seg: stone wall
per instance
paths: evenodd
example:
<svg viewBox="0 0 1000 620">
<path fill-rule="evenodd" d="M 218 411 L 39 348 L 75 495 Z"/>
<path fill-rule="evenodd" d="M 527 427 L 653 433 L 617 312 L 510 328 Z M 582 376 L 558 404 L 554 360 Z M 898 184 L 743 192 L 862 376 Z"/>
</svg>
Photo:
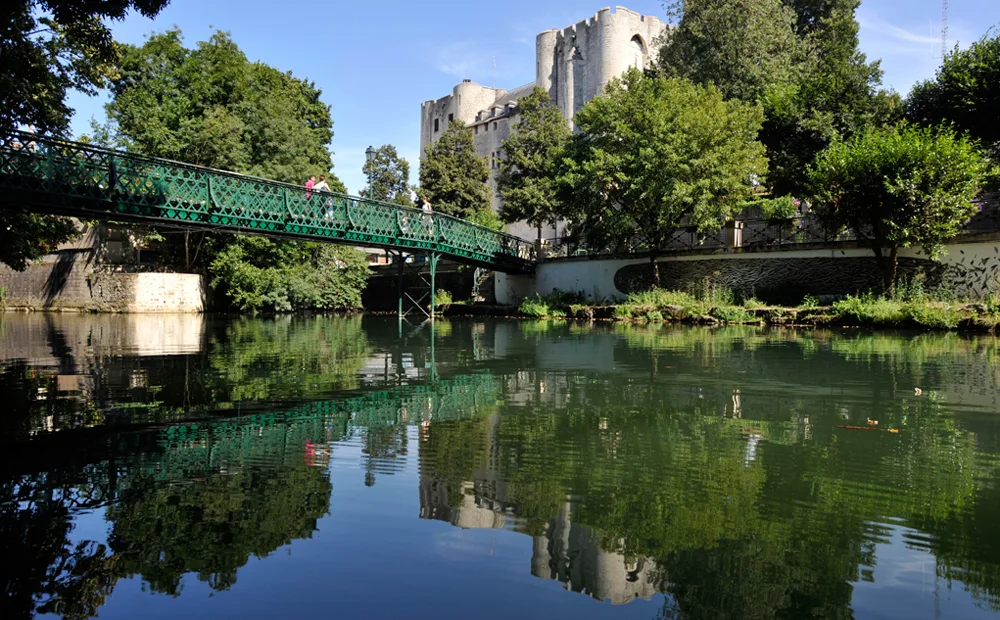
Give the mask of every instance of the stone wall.
<svg viewBox="0 0 1000 620">
<path fill-rule="evenodd" d="M 0 264 L 0 290 L 5 308 L 10 309 L 110 312 L 204 312 L 206 303 L 206 284 L 202 276 L 196 274 L 108 272 L 97 269 L 91 250 L 64 249 L 32 263 L 21 273 Z"/>
<path fill-rule="evenodd" d="M 742 297 L 753 296 L 772 303 L 796 303 L 806 295 L 824 298 L 880 289 L 880 272 L 871 251 L 863 248 L 843 246 L 812 249 L 707 254 L 665 257 L 659 260 L 662 285 L 668 289 L 695 290 L 710 286 L 730 289 Z M 525 296 L 536 293 L 547 295 L 556 290 L 579 291 L 595 299 L 623 299 L 629 292 L 649 288 L 653 281 L 651 264 L 645 257 L 621 258 L 574 258 L 549 260 L 537 266 L 534 276 L 511 276 L 498 274 L 496 289 L 499 303 L 516 303 Z M 949 244 L 940 261 L 932 261 L 919 250 L 908 249 L 901 252 L 899 267 L 902 278 L 921 277 L 926 288 L 942 287 L 964 298 L 980 298 L 1000 291 L 1000 236 L 988 235 L 978 240 Z"/>
</svg>

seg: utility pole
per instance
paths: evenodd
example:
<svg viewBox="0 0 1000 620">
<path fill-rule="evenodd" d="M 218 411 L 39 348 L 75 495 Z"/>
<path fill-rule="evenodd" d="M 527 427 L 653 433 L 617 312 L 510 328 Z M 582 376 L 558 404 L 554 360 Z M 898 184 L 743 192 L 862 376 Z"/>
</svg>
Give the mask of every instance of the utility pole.
<svg viewBox="0 0 1000 620">
<path fill-rule="evenodd" d="M 948 0 L 942 0 L 942 22 L 941 29 L 942 61 L 944 60 L 947 54 L 948 48 Z"/>
</svg>

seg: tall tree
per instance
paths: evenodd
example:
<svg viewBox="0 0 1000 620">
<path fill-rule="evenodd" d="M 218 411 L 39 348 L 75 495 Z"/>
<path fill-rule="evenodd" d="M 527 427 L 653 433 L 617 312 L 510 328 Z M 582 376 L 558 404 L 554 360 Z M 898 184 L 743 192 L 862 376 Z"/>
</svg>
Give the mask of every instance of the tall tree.
<svg viewBox="0 0 1000 620">
<path fill-rule="evenodd" d="M 501 161 L 497 180 L 498 192 L 503 201 L 501 217 L 509 223 L 523 220 L 536 227 L 540 240 L 542 225 L 556 221 L 559 217 L 560 205 L 557 179 L 560 162 L 571 135 L 568 124 L 557 107 L 553 105 L 546 91 L 536 86 L 531 94 L 517 102 L 518 121 L 511 134 L 503 143 L 504 157 Z"/>
<path fill-rule="evenodd" d="M 575 198 L 571 219 L 592 244 L 633 243 L 649 252 L 655 280 L 659 282 L 657 256 L 675 230 L 684 224 L 702 230 L 717 229 L 739 209 L 739 203 L 751 194 L 754 180 L 765 175 L 767 167 L 763 146 L 756 139 L 763 117 L 761 108 L 735 100 L 726 100 L 716 88 L 699 86 L 682 79 L 646 76 L 634 68 L 609 83 L 604 94 L 590 101 L 574 118 L 580 133 L 573 139 L 571 164 L 563 179 Z"/>
<path fill-rule="evenodd" d="M 20 125 L 34 125 L 39 131 L 63 133 L 73 112 L 66 103 L 67 90 L 76 89 L 91 94 L 105 84 L 106 79 L 116 75 L 119 51 L 104 20 L 122 20 L 132 10 L 153 18 L 170 0 L 8 0 L 0 11 L 0 132 L 6 133 Z"/>
<path fill-rule="evenodd" d="M 772 91 L 763 101 L 766 118 L 760 139 L 767 145 L 771 166 L 770 183 L 777 194 L 806 193 L 806 169 L 818 153 L 837 137 L 848 138 L 865 127 L 893 123 L 901 118 L 902 110 L 899 95 L 881 88 L 882 73 L 878 61 L 871 62 L 859 51 L 858 24 L 854 16 L 861 0 L 783 0 L 797 15 L 796 28 L 806 54 L 796 83 L 789 88 Z"/>
<path fill-rule="evenodd" d="M 311 175 L 325 174 L 333 191 L 347 191 L 333 173 L 329 147 L 334 131 L 329 107 L 320 100 L 321 92 L 313 83 L 260 63 L 251 63 L 226 32 L 217 32 L 192 50 L 184 46 L 180 30 L 172 30 L 151 36 L 142 46 L 123 46 L 121 75 L 111 83 L 112 100 L 107 106 L 109 122 L 103 133 L 114 143 L 142 153 L 294 183 L 302 183 Z M 244 311 L 355 308 L 367 274 L 355 251 L 287 240 L 249 239 L 228 233 L 185 233 L 164 235 L 167 259 L 188 269 L 208 271 L 220 299 Z"/>
<path fill-rule="evenodd" d="M 771 161 L 769 180 L 776 194 L 805 193 L 806 166 L 836 137 L 846 138 L 868 125 L 890 123 L 900 118 L 899 96 L 880 89 L 881 71 L 877 62 L 869 62 L 858 49 L 856 11 L 860 0 L 678 0 L 668 4 L 668 10 L 678 21 L 677 28 L 666 35 L 658 64 L 664 74 L 682 76 L 701 84 L 714 83 L 726 96 L 761 103 L 766 114 L 760 137 Z"/>
<path fill-rule="evenodd" d="M 676 0 L 666 4 L 668 12 L 677 20 L 677 26 L 668 32 L 660 49 L 659 68 L 667 76 L 684 77 L 700 84 L 714 84 L 725 97 L 757 102 L 773 88 L 795 83 L 806 52 L 795 31 L 796 13 L 779 0 Z"/>
<path fill-rule="evenodd" d="M 477 213 L 490 209 L 490 198 L 488 185 L 489 169 L 485 160 L 476 154 L 472 133 L 461 120 L 454 120 L 437 141 L 427 147 L 425 159 L 420 164 L 420 192 L 432 203 L 435 210 L 461 218 L 468 218 Z"/>
<path fill-rule="evenodd" d="M 973 141 L 947 130 L 934 133 L 931 129 L 910 127 L 868 128 L 849 141 L 836 141 L 819 155 L 810 172 L 814 201 L 819 213 L 834 228 L 850 228 L 870 245 L 883 273 L 883 285 L 886 293 L 893 294 L 900 248 L 919 244 L 932 259 L 943 253 L 944 243 L 957 234 L 961 225 L 976 213 L 975 199 L 990 168 Z"/>
<path fill-rule="evenodd" d="M 995 158 L 1000 156 L 1000 69 L 1000 33 L 994 32 L 989 33 L 965 50 L 956 49 L 946 56 L 934 79 L 917 84 L 910 93 L 907 102 L 907 115 L 910 120 L 927 125 L 951 124 L 957 129 L 980 141 L 985 149 Z"/>
<path fill-rule="evenodd" d="M 92 95 L 108 78 L 116 75 L 119 51 L 104 20 L 121 20 L 133 9 L 148 17 L 154 17 L 170 0 L 109 0 L 101 2 L 74 0 L 8 0 L 0 10 L 0 134 L 6 135 L 20 125 L 31 126 L 44 133 L 64 133 L 73 111 L 66 103 L 66 93 L 73 88 Z M 0 214 L 0 261 L 17 270 L 24 270 L 28 261 L 38 258 L 76 234 L 76 228 L 68 219 L 5 211 Z"/>
<path fill-rule="evenodd" d="M 123 46 L 120 76 L 111 82 L 112 101 L 107 106 L 111 134 L 117 143 L 147 155 L 158 156 L 299 184 L 311 174 L 331 174 L 332 162 L 329 147 L 334 131 L 329 106 L 320 101 L 321 92 L 314 84 L 259 62 L 251 63 L 227 33 L 219 31 L 193 49 L 185 48 L 179 29 L 153 35 L 142 46 Z"/>
<path fill-rule="evenodd" d="M 389 143 L 378 148 L 373 162 L 366 161 L 362 170 L 367 178 L 371 178 L 374 190 L 366 186 L 363 194 L 378 200 L 406 206 L 412 206 L 411 187 L 409 183 L 410 166 L 407 160 L 399 156 L 395 147 Z"/>
</svg>

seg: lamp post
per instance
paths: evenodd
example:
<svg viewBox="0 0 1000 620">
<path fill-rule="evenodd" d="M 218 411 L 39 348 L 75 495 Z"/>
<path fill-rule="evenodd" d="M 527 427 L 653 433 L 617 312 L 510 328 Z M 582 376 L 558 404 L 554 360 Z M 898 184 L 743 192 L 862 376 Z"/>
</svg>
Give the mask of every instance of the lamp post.
<svg viewBox="0 0 1000 620">
<path fill-rule="evenodd" d="M 373 180 L 374 164 L 376 156 L 376 150 L 370 145 L 365 152 L 368 165 L 368 172 L 369 188 L 368 196 L 369 200 L 373 199 Z"/>
</svg>

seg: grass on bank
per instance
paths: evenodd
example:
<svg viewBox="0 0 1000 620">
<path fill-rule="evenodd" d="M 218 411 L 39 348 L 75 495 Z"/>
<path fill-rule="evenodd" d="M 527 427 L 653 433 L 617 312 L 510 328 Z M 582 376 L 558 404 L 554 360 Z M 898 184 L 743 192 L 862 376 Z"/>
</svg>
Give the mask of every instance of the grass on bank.
<svg viewBox="0 0 1000 620">
<path fill-rule="evenodd" d="M 739 303 L 731 290 L 705 286 L 695 292 L 657 289 L 629 294 L 626 300 L 615 303 L 599 300 L 586 301 L 584 294 L 558 291 L 548 296 L 537 296 L 524 299 L 518 309 L 521 316 L 538 319 L 569 318 L 609 318 L 621 321 L 656 322 L 664 321 L 735 324 L 799 323 L 891 327 L 916 327 L 934 329 L 995 329 L 1000 322 L 1000 296 L 994 295 L 980 302 L 959 301 L 924 292 L 920 286 L 902 285 L 895 298 L 878 297 L 869 293 L 855 296 L 849 295 L 829 306 L 821 306 L 816 299 L 808 296 L 797 306 L 789 308 L 769 305 L 751 297 Z"/>
</svg>

